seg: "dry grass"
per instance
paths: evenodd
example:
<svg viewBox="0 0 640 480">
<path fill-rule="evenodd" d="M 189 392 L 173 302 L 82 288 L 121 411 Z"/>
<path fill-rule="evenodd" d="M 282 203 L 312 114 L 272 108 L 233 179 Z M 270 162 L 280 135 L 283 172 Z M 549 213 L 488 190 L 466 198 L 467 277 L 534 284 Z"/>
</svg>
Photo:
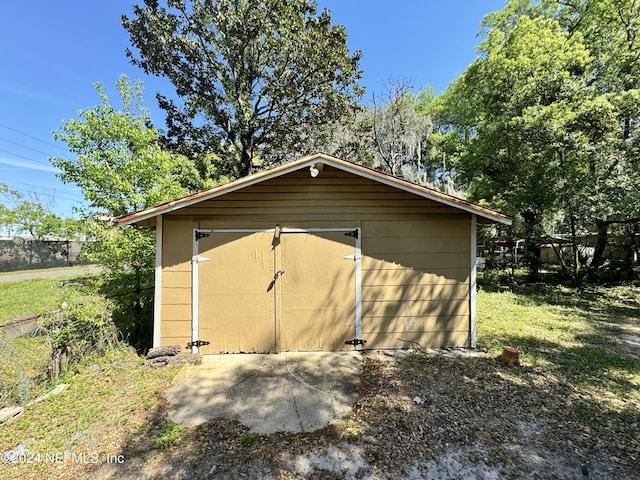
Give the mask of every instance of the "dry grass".
<svg viewBox="0 0 640 480">
<path fill-rule="evenodd" d="M 117 348 L 108 351 L 106 355 L 87 359 L 82 367 L 60 380 L 69 384 L 69 388 L 60 394 L 26 408 L 24 415 L 10 424 L 1 426 L 0 453 L 16 448 L 20 444 L 25 444 L 28 454 L 12 464 L 0 466 L 0 478 L 40 479 L 45 478 L 86 478 L 86 469 L 91 467 L 93 457 L 102 462 L 111 457 L 122 455 L 123 447 L 142 431 L 148 432 L 155 412 L 158 406 L 160 392 L 168 385 L 177 371 L 177 366 L 151 370 L 131 349 Z"/>
</svg>

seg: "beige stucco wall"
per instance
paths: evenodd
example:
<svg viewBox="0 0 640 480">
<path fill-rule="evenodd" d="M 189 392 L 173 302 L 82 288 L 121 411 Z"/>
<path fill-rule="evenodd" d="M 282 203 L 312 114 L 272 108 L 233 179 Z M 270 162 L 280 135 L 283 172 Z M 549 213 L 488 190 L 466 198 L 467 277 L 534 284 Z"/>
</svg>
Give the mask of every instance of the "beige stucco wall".
<svg viewBox="0 0 640 480">
<path fill-rule="evenodd" d="M 362 332 L 368 348 L 393 348 L 410 347 L 414 341 L 423 346 L 460 346 L 469 344 L 469 296 L 471 215 L 371 180 L 326 167 L 317 178 L 311 178 L 307 169 L 266 181 L 166 215 L 163 221 L 163 251 L 161 319 L 161 344 L 179 344 L 184 347 L 191 339 L 191 263 L 194 228 L 217 228 L 269 229 L 279 225 L 285 228 L 361 228 L 362 266 Z M 338 316 L 353 316 L 353 309 L 344 308 L 345 302 L 352 302 L 351 275 L 347 261 L 332 260 L 330 268 L 324 258 L 340 259 L 352 248 L 345 239 L 317 235 L 306 239 L 299 237 L 281 245 L 285 258 L 275 256 L 270 275 L 284 264 L 289 272 L 272 292 L 274 305 L 266 317 L 273 316 L 275 350 L 335 348 L 344 336 L 328 333 L 343 328 L 333 323 Z M 233 310 L 236 303 L 240 312 L 248 297 L 241 295 L 226 295 L 224 308 Z M 294 288 L 297 301 L 282 300 L 278 288 Z M 327 339 L 313 343 L 308 338 L 296 344 L 291 335 L 303 336 L 311 338 L 326 335 Z M 200 278 L 200 289 L 204 283 L 212 288 L 224 278 Z M 261 349 L 265 342 L 248 340 L 246 345 Z M 245 250 L 265 248 L 261 242 L 246 245 Z M 223 255 L 238 256 L 228 242 Z M 311 291 L 321 293 L 314 296 L 306 294 L 300 284 L 308 285 Z M 242 334 L 249 336 L 260 329 L 252 328 Z M 291 322 L 294 316 L 307 324 L 301 327 L 299 322 Z M 314 263 L 326 267 L 314 273 Z M 309 251 L 317 252 L 317 257 L 305 255 Z M 327 282 L 338 284 L 324 289 Z M 200 323 L 205 325 L 207 320 L 201 316 Z M 204 271 L 212 266 L 201 264 Z M 299 277 L 295 282 L 293 272 Z"/>
</svg>

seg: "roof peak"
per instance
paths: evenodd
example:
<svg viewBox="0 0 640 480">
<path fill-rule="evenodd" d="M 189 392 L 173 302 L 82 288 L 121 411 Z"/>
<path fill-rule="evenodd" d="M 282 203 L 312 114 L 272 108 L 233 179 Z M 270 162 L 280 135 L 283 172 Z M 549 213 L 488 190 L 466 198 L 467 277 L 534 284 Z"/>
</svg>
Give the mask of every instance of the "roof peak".
<svg viewBox="0 0 640 480">
<path fill-rule="evenodd" d="M 511 218 L 501 213 L 419 184 L 402 179 L 378 171 L 322 152 L 317 152 L 292 161 L 286 162 L 268 169 L 256 172 L 224 184 L 169 202 L 134 213 L 117 218 L 116 222 L 123 225 L 134 224 L 210 199 L 304 168 L 311 168 L 317 163 L 322 163 L 353 174 L 444 204 L 481 217 L 489 221 L 509 225 L 513 222 Z"/>
</svg>

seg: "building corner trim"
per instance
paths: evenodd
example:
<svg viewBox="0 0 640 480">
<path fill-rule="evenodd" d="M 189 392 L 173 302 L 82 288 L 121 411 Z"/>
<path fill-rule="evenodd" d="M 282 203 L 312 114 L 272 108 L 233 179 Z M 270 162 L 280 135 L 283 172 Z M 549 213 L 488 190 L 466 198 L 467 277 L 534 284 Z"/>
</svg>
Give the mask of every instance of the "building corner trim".
<svg viewBox="0 0 640 480">
<path fill-rule="evenodd" d="M 161 334 L 161 316 L 162 294 L 162 274 L 163 252 L 163 215 L 156 216 L 156 247 L 154 280 L 154 293 L 153 338 L 152 348 L 157 348 L 160 346 Z"/>
<path fill-rule="evenodd" d="M 475 214 L 471 215 L 470 254 L 470 282 L 469 286 L 470 318 L 470 348 L 475 349 L 477 341 L 476 318 L 477 312 L 476 308 L 477 276 L 477 260 L 476 256 L 477 246 L 477 218 Z"/>
</svg>

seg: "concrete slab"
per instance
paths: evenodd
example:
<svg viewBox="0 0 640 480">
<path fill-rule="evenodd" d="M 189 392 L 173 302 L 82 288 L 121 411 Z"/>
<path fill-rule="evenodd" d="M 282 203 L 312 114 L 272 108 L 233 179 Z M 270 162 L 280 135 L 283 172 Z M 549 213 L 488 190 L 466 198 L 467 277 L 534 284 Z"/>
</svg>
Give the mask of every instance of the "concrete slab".
<svg viewBox="0 0 640 480">
<path fill-rule="evenodd" d="M 176 423 L 192 427 L 217 417 L 221 417 L 238 420 L 256 433 L 267 434 L 278 431 L 309 432 L 322 428 L 341 418 L 349 412 L 356 399 L 362 368 L 361 354 L 356 352 L 314 352 L 288 353 L 265 355 L 256 354 L 214 355 L 203 356 L 202 365 L 184 367 L 176 377 L 173 386 L 164 394 L 170 405 L 169 418 Z"/>
</svg>

